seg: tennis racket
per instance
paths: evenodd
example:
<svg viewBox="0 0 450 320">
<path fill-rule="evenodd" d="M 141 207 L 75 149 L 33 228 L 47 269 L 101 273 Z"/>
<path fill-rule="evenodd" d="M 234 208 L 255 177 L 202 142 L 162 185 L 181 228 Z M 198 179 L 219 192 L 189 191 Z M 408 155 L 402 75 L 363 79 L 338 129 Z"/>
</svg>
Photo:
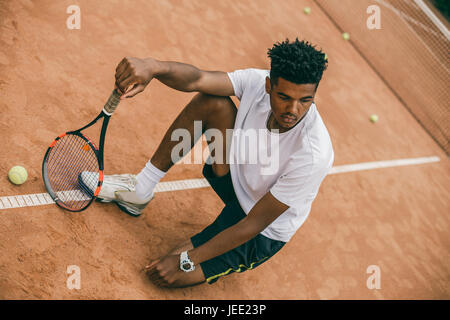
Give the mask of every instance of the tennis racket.
<svg viewBox="0 0 450 320">
<path fill-rule="evenodd" d="M 85 210 L 93 201 L 99 193 L 103 182 L 103 160 L 105 136 L 110 117 L 113 114 L 119 103 L 121 94 L 115 88 L 103 109 L 95 119 L 85 126 L 77 130 L 64 133 L 58 136 L 50 145 L 44 157 L 42 168 L 42 174 L 45 186 L 48 192 L 57 205 L 64 209 L 75 212 Z M 98 148 L 82 131 L 90 127 L 103 118 Z"/>
</svg>

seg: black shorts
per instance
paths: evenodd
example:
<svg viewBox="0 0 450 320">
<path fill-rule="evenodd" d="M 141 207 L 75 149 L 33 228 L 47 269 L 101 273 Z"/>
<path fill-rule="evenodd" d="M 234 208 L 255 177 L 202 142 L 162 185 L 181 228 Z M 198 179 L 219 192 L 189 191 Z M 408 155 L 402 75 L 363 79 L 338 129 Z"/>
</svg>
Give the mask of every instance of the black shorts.
<svg viewBox="0 0 450 320">
<path fill-rule="evenodd" d="M 203 272 L 208 283 L 212 284 L 221 277 L 236 272 L 243 272 L 247 270 L 255 268 L 270 258 L 284 246 L 285 242 L 270 239 L 258 233 L 257 236 L 236 248 L 212 259 L 200 263 Z M 191 242 L 195 248 L 205 243 L 222 231 L 230 227 L 238 222 L 246 216 L 236 197 L 232 183 L 230 173 L 222 177 L 218 177 L 213 173 L 211 165 L 205 164 L 203 171 L 204 176 L 225 204 L 224 208 L 214 222 L 202 231 L 191 238 Z"/>
</svg>

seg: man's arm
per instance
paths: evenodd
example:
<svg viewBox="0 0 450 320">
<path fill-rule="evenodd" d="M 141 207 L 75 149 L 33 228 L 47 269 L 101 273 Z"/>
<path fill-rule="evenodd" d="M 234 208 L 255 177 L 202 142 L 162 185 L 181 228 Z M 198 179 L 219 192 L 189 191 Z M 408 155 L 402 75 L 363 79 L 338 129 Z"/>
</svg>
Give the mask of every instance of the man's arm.
<svg viewBox="0 0 450 320">
<path fill-rule="evenodd" d="M 153 78 L 157 79 L 168 86 L 179 91 L 190 92 L 195 91 L 213 95 L 226 96 L 230 96 L 234 95 L 234 91 L 233 86 L 226 72 L 216 71 L 203 71 L 194 66 L 178 62 L 160 61 L 150 58 L 144 59 L 125 57 L 119 64 L 116 69 L 116 86 L 123 94 L 123 98 L 129 98 L 143 91 Z"/>
<path fill-rule="evenodd" d="M 257 202 L 246 217 L 236 224 L 218 234 L 206 243 L 188 252 L 189 257 L 196 265 L 220 255 L 233 249 L 253 238 L 262 231 L 284 212 L 290 207 L 278 201 L 269 191 Z"/>
<path fill-rule="evenodd" d="M 191 260 L 197 265 L 205 261 L 213 258 L 233 249 L 253 238 L 263 230 L 285 211 L 290 207 L 280 202 L 269 192 L 258 201 L 246 217 L 236 224 L 218 234 L 210 240 L 197 248 L 190 250 L 188 254 Z M 164 286 L 175 282 L 185 274 L 180 269 L 179 262 L 180 256 L 169 254 L 159 259 L 155 260 L 145 267 L 150 279 L 157 284 Z"/>
</svg>

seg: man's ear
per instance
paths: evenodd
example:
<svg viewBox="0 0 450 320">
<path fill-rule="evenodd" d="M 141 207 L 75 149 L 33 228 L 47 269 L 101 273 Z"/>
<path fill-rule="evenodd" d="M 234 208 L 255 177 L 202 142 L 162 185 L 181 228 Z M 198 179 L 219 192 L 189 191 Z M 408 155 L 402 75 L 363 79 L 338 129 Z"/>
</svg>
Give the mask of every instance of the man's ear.
<svg viewBox="0 0 450 320">
<path fill-rule="evenodd" d="M 269 77 L 266 77 L 266 81 L 265 88 L 267 93 L 270 94 L 271 92 L 271 86 L 272 88 L 271 84 L 270 79 Z"/>
</svg>

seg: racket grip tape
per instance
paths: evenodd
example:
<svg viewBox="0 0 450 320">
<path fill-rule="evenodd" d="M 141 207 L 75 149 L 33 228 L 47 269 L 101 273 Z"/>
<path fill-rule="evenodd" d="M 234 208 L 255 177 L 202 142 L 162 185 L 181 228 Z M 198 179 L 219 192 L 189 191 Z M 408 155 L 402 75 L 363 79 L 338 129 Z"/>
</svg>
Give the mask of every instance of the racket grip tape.
<svg viewBox="0 0 450 320">
<path fill-rule="evenodd" d="M 112 115 L 116 109 L 120 101 L 121 94 L 120 94 L 115 88 L 109 98 L 104 107 L 104 110 L 108 115 Z"/>
</svg>

